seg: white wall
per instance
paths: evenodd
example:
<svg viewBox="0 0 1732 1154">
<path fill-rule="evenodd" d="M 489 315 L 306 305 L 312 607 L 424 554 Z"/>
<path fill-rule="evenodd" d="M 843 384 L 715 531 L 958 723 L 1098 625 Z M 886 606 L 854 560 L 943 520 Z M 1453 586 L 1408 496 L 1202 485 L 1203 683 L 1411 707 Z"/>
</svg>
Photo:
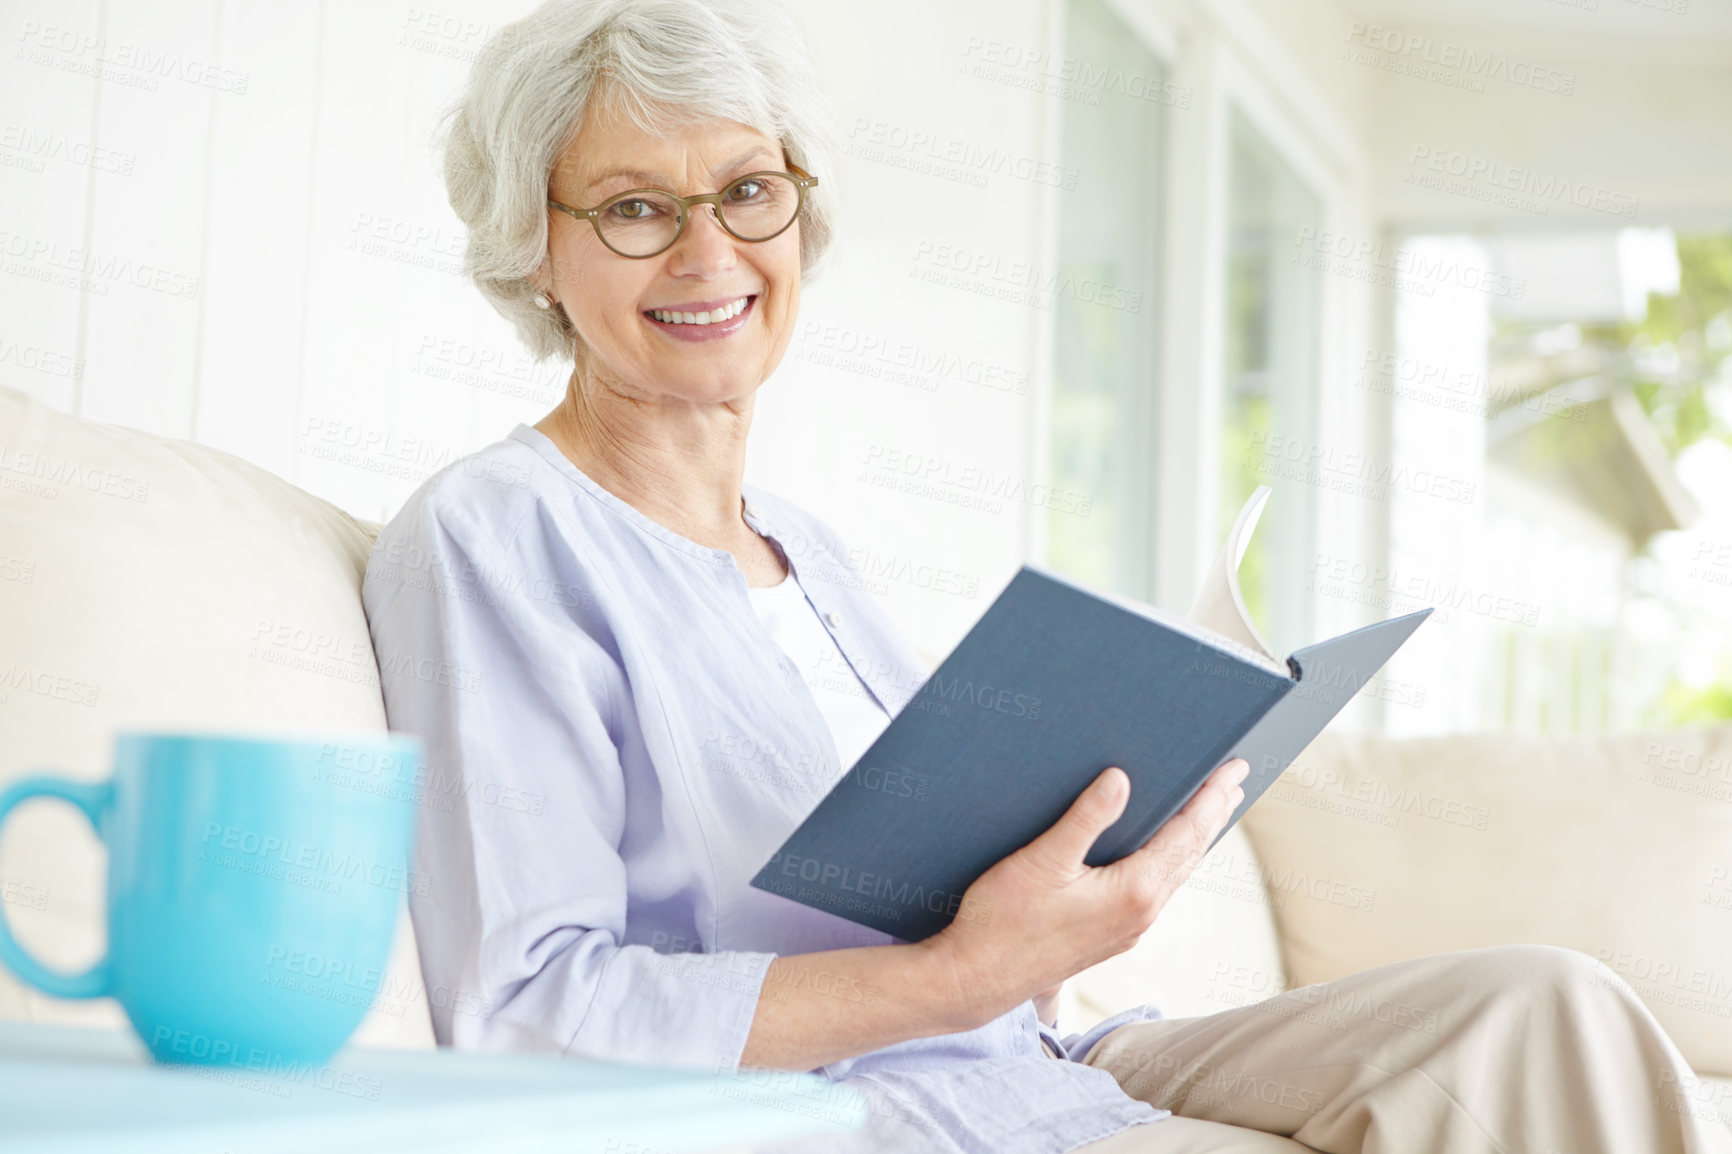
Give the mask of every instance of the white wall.
<svg viewBox="0 0 1732 1154">
<path fill-rule="evenodd" d="M 531 5 L 468 0 L 429 7 L 377 2 L 292 5 L 175 0 L 139 5 L 6 0 L 0 20 L 15 56 L 0 75 L 0 221 L 6 257 L 0 280 L 0 378 L 70 412 L 220 446 L 260 464 L 363 517 L 386 519 L 428 472 L 545 414 L 564 388 L 557 366 L 530 367 L 510 332 L 458 273 L 463 233 L 446 204 L 429 143 L 437 115 L 487 34 Z M 812 0 L 792 6 L 808 29 L 841 124 L 847 237 L 829 274 L 811 285 L 790 357 L 762 394 L 748 475 L 829 517 L 888 576 L 886 600 L 930 651 L 942 652 L 1024 557 L 1029 513 L 1015 501 L 992 513 L 886 490 L 860 480 L 869 458 L 981 471 L 1030 483 L 1032 389 L 998 386 L 1030 375 L 1044 338 L 1039 311 L 917 279 L 953 251 L 1008 266 L 1039 262 L 1041 182 L 996 171 L 947 180 L 896 166 L 949 150 L 1049 160 L 1041 95 L 963 73 L 989 40 L 1033 49 L 1047 43 L 1051 3 L 839 5 Z M 960 366 L 917 386 L 883 379 L 899 355 Z M 933 592 L 919 564 L 956 571 L 974 597 Z M 88 292 L 39 279 L 74 279 L 82 263 L 95 283 Z M 874 143 L 906 132 L 934 141 L 912 149 Z M 32 347 L 63 357 L 19 356 Z"/>
<path fill-rule="evenodd" d="M 808 291 L 790 356 L 761 394 L 748 471 L 759 483 L 792 496 L 832 522 L 857 551 L 892 610 L 932 657 L 941 656 L 1027 557 L 1038 510 L 1026 501 L 992 499 L 996 512 L 962 503 L 979 492 L 969 480 L 987 474 L 1027 488 L 1044 481 L 1031 421 L 1042 383 L 1049 312 L 989 295 L 1014 288 L 1016 265 L 1050 268 L 1041 208 L 1051 185 L 1013 175 L 1046 171 L 1019 162 L 1057 165 L 1057 143 L 1047 135 L 1046 97 L 1000 81 L 1013 74 L 988 58 L 1048 49 L 1052 5 L 1034 0 L 971 0 L 967 3 L 855 5 L 806 0 L 794 6 L 810 34 L 844 140 L 839 173 L 847 224 L 838 260 Z M 955 574 L 973 597 L 933 590 L 925 565 Z M 926 497 L 882 485 L 924 480 L 940 495 Z M 975 63 L 989 66 L 987 79 L 968 73 Z M 947 372 L 918 371 L 931 364 L 954 366 Z M 995 383 L 1023 381 L 1020 394 Z M 965 379 L 978 364 L 982 384 Z"/>
</svg>

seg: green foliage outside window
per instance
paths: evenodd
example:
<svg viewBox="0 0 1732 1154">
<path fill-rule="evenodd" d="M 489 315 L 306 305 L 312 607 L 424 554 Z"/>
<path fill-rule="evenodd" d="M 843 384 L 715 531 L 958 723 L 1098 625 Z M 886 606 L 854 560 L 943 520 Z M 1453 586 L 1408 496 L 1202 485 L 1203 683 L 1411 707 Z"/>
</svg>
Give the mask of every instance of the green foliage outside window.
<svg viewBox="0 0 1732 1154">
<path fill-rule="evenodd" d="M 1732 380 L 1724 376 L 1724 363 L 1732 350 L 1732 234 L 1679 237 L 1680 291 L 1676 296 L 1651 295 L 1647 317 L 1643 322 L 1584 329 L 1584 337 L 1628 352 L 1639 372 L 1636 393 L 1673 457 L 1704 437 L 1714 436 L 1732 444 L 1732 426 L 1712 409 L 1708 391 L 1716 385 L 1732 388 Z"/>
<path fill-rule="evenodd" d="M 1732 429 L 1724 399 L 1716 413 L 1713 390 L 1732 391 L 1732 267 L 1732 234 L 1679 236 L 1680 290 L 1676 296 L 1651 295 L 1646 320 L 1635 323 L 1584 328 L 1584 339 L 1628 353 L 1636 373 L 1635 394 L 1673 458 L 1704 438 L 1717 438 L 1732 446 Z M 1731 654 L 1718 682 L 1696 688 L 1674 679 L 1661 702 L 1657 721 L 1673 725 L 1706 724 L 1732 720 L 1732 658 Z"/>
</svg>

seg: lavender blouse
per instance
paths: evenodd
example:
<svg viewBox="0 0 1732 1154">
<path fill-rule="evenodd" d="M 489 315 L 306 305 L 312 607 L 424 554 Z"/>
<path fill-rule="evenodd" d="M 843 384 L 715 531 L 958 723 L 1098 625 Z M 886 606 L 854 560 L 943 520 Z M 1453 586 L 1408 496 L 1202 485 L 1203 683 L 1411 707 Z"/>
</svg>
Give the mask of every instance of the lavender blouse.
<svg viewBox="0 0 1732 1154">
<path fill-rule="evenodd" d="M 379 536 L 362 589 L 391 727 L 423 737 L 429 765 L 420 808 L 416 867 L 427 881 L 410 902 L 438 1042 L 470 1050 L 524 1050 L 725 1070 L 737 1070 L 767 967 L 775 955 L 892 943 L 889 936 L 749 887 L 749 879 L 846 770 L 805 677 L 765 630 L 731 554 L 699 545 L 650 520 L 588 478 L 543 433 L 521 424 L 502 440 L 430 477 Z M 1061 1041 L 1026 1003 L 975 1030 L 900 1043 L 816 1070 L 864 1095 L 870 1120 L 844 1144 L 829 1136 L 822 1149 L 1055 1154 L 1167 1114 L 1126 1096 L 1108 1074 L 1075 1061 L 1112 1027 L 1159 1014 L 1145 1006 Z M 891 716 L 908 702 L 927 672 L 867 591 L 833 530 L 792 503 L 747 484 L 745 521 L 776 544 L 851 671 Z M 873 990 L 836 990 L 838 1014 Z"/>
</svg>

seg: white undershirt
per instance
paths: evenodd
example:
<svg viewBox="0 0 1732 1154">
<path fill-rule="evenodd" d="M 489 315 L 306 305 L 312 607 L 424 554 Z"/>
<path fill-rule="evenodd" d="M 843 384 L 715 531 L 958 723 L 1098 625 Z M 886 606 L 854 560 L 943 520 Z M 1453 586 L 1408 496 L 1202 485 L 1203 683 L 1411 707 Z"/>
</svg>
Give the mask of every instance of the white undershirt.
<svg viewBox="0 0 1732 1154">
<path fill-rule="evenodd" d="M 830 729 L 844 769 L 850 768 L 889 723 L 889 718 L 840 652 L 791 572 L 777 586 L 748 588 L 752 604 L 772 637 L 805 680 Z"/>
</svg>

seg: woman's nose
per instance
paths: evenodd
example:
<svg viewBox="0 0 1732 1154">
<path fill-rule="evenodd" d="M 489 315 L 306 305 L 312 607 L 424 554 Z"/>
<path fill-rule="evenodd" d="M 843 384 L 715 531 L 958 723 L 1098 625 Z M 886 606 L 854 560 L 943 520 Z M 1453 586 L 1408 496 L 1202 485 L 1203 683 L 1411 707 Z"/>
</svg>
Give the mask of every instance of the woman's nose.
<svg viewBox="0 0 1732 1154">
<path fill-rule="evenodd" d="M 714 204 L 701 204 L 694 207 L 672 251 L 671 271 L 676 274 L 703 275 L 731 267 L 735 256 L 735 239 L 722 227 Z"/>
</svg>

